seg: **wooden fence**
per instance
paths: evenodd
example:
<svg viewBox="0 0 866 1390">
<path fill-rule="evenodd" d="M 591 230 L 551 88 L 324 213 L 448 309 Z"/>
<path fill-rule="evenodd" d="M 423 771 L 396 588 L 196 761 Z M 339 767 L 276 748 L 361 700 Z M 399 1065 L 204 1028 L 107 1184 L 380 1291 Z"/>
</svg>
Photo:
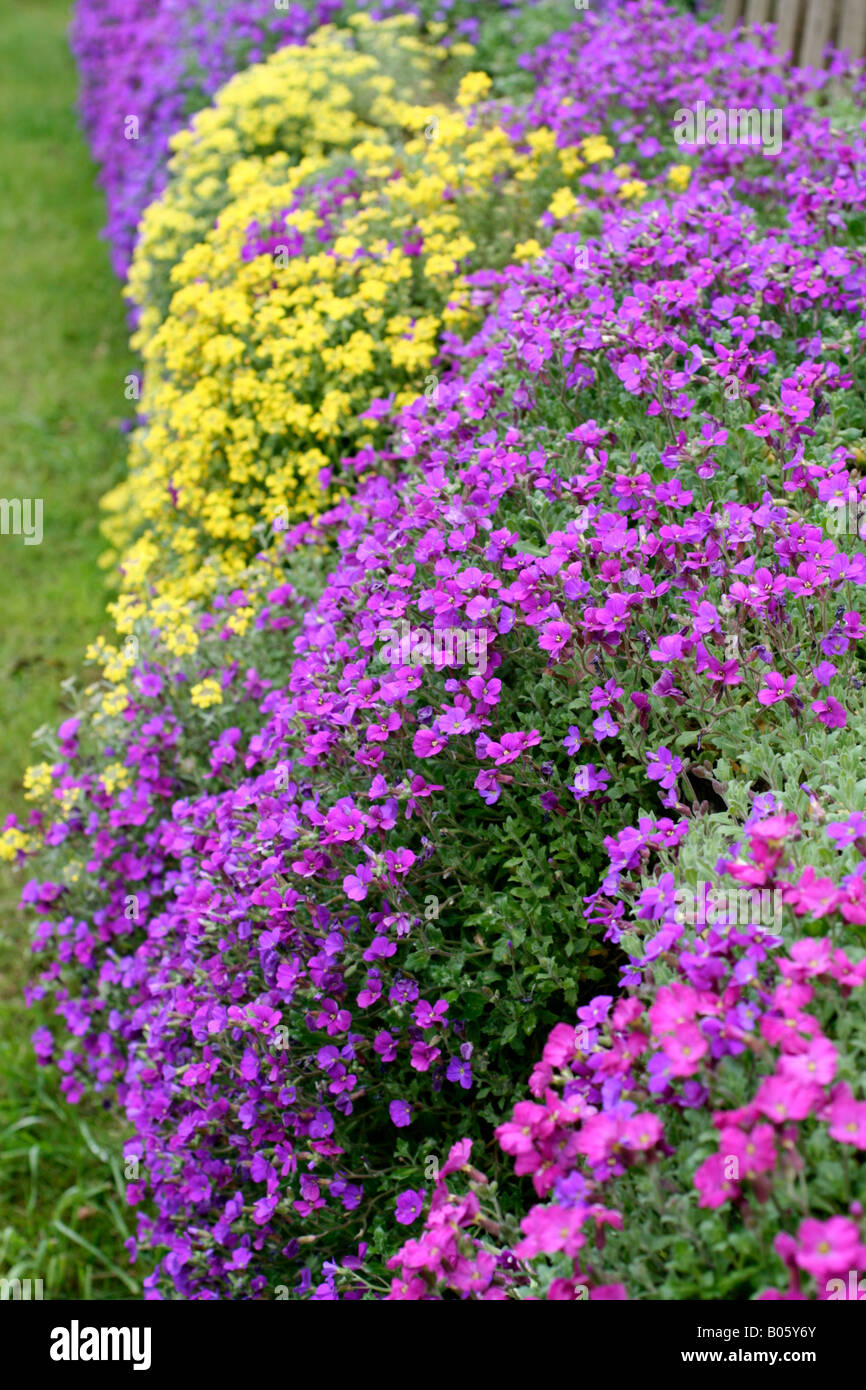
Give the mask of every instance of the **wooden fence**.
<svg viewBox="0 0 866 1390">
<path fill-rule="evenodd" d="M 730 29 L 739 24 L 747 25 L 773 23 L 777 25 L 776 47 L 780 55 L 792 53 L 796 64 L 820 68 L 823 64 L 824 50 L 829 43 L 839 50 L 848 50 L 854 58 L 866 57 L 866 0 L 725 0 L 723 14 L 725 27 Z"/>
</svg>

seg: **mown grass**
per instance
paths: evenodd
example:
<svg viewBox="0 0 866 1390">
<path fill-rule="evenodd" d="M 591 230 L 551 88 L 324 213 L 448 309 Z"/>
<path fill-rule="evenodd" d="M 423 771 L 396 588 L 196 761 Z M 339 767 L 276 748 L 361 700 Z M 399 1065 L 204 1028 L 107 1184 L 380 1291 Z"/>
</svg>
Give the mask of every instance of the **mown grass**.
<svg viewBox="0 0 866 1390">
<path fill-rule="evenodd" d="M 43 500 L 42 545 L 25 546 L 21 536 L 0 535 L 0 731 L 0 815 L 27 810 L 20 784 L 23 767 L 39 758 L 30 744 L 34 729 L 65 717 L 63 679 L 81 678 L 83 649 L 102 626 L 106 592 L 98 560 L 100 550 L 98 497 L 122 474 L 125 441 L 117 426 L 129 408 L 123 394 L 124 377 L 131 369 L 119 286 L 110 271 L 106 245 L 99 237 L 104 205 L 73 113 L 75 78 L 66 35 L 70 9 L 66 0 L 5 0 L 0 9 L 0 387 L 0 496 Z M 45 1298 L 132 1298 L 138 1288 L 122 1243 L 133 1227 L 123 1196 L 120 1124 L 96 1105 L 71 1108 L 63 1100 L 53 1074 L 42 1074 L 36 1066 L 28 1037 L 44 1017 L 22 1004 L 22 988 L 30 969 L 26 926 L 14 907 L 22 881 L 0 875 L 0 1277 L 42 1278 Z"/>
</svg>

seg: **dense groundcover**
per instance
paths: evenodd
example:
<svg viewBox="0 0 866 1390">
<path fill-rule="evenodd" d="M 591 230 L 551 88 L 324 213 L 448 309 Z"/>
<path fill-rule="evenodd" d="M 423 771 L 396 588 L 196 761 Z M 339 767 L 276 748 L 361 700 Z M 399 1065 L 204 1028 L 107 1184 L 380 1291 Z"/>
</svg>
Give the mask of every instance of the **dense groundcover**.
<svg viewBox="0 0 866 1390">
<path fill-rule="evenodd" d="M 255 28 L 242 5 L 140 4 L 128 69 L 106 63 L 110 6 L 81 0 L 75 29 L 87 126 L 104 173 L 117 268 L 125 269 L 144 382 L 125 482 L 106 503 L 120 578 L 114 639 L 90 647 L 99 673 L 27 782 L 36 804 L 28 825 L 8 818 L 0 845 L 22 865 L 39 969 L 31 995 L 53 999 L 58 1027 L 34 1035 L 39 1062 L 59 1068 L 69 1103 L 94 1090 L 127 1117 L 128 1200 L 140 1210 L 135 1259 L 147 1299 L 839 1299 L 866 1258 L 866 846 L 862 588 L 866 579 L 857 500 L 864 494 L 865 125 L 830 118 L 809 76 L 773 62 L 771 36 L 757 48 L 654 0 L 583 13 L 562 33 L 534 6 L 536 47 L 491 76 L 480 61 L 523 6 L 425 7 L 419 18 L 319 3 Z M 781 145 L 676 143 L 677 113 L 697 105 L 781 112 Z M 106 113 L 130 113 L 133 87 L 154 116 L 154 144 L 127 161 Z M 857 104 L 866 83 L 837 60 Z"/>
</svg>

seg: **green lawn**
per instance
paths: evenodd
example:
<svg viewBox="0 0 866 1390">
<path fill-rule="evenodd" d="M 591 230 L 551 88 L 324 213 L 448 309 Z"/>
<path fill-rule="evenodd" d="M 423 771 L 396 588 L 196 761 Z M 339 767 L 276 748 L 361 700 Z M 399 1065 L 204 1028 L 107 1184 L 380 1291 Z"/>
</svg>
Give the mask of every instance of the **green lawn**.
<svg viewBox="0 0 866 1390">
<path fill-rule="evenodd" d="M 30 738 L 39 724 L 56 724 L 66 714 L 61 680 L 81 677 L 83 648 L 101 628 L 107 591 L 97 561 L 101 550 L 98 499 L 123 470 L 124 440 L 117 423 L 130 410 L 123 393 L 124 376 L 132 369 L 118 284 L 111 273 L 106 246 L 99 236 L 104 207 L 74 114 L 75 74 L 66 39 L 68 0 L 4 0 L 0 14 L 0 496 L 43 500 L 43 543 L 26 546 L 21 535 L 0 535 L 0 585 L 4 615 L 0 629 L 0 813 L 26 810 L 19 777 L 34 755 Z M 0 1277 L 42 1278 L 45 1298 L 131 1298 L 136 1287 L 122 1242 L 133 1226 L 122 1195 L 121 1129 L 97 1106 L 69 1108 L 51 1077 L 38 1072 L 28 1038 L 41 1017 L 23 1006 L 20 993 L 28 970 L 27 930 L 13 906 L 20 888 L 8 872 L 0 878 Z"/>
</svg>

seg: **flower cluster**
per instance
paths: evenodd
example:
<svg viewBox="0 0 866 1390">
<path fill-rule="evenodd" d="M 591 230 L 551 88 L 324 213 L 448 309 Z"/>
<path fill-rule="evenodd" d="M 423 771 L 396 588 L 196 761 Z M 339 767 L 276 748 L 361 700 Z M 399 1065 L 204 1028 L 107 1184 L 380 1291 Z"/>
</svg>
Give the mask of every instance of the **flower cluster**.
<svg viewBox="0 0 866 1390">
<path fill-rule="evenodd" d="M 838 496 L 864 492 L 862 366 L 866 139 L 836 129 L 801 98 L 801 77 L 742 62 L 743 47 L 651 0 L 582 19 L 534 100 L 490 105 L 485 74 L 459 75 L 454 52 L 429 50 L 404 23 L 329 29 L 235 78 L 178 141 L 172 182 L 147 215 L 133 279 L 148 381 L 123 507 L 125 590 L 116 607 L 119 644 L 93 644 L 102 673 L 29 776 L 31 823 L 7 822 L 0 849 L 33 873 L 24 891 L 44 967 L 30 994 L 52 1002 L 60 1028 L 36 1033 L 38 1059 L 58 1066 L 70 1102 L 92 1088 L 124 1109 L 147 1297 L 263 1298 L 289 1283 L 300 1297 L 588 1298 L 745 1296 L 832 1278 L 863 1246 L 862 1016 L 865 818 L 861 816 L 865 554 L 834 522 Z M 785 100 L 787 144 L 776 164 L 744 149 L 681 150 L 670 133 L 674 110 L 702 93 Z M 679 906 L 709 880 L 747 894 L 748 911 L 685 922 Z M 652 56 L 645 85 L 634 80 L 638 40 Z M 532 1096 L 503 1124 L 528 1071 Z M 412 65 L 412 104 L 395 80 Z"/>
<path fill-rule="evenodd" d="M 106 194 L 109 238 L 115 272 L 122 277 L 128 268 L 141 215 L 164 187 L 170 138 L 236 71 L 286 43 L 301 43 L 314 29 L 332 20 L 341 11 L 341 0 L 317 0 L 312 4 L 250 6 L 237 0 L 78 0 L 70 36 L 79 71 L 81 116 Z"/>
<path fill-rule="evenodd" d="M 70 37 L 80 76 L 80 113 L 107 199 L 107 231 L 115 273 L 124 278 L 130 265 L 142 215 L 165 187 L 171 140 L 234 74 L 286 44 L 301 44 L 322 24 L 345 22 L 357 10 L 376 20 L 399 14 L 416 14 L 456 55 L 467 54 L 470 45 L 484 40 L 486 29 L 509 14 L 512 0 L 501 0 L 478 19 L 467 0 L 422 0 L 409 7 L 401 0 L 378 0 L 372 4 L 338 0 L 271 0 L 270 4 L 252 5 L 241 0 L 77 0 Z M 562 21 L 560 15 L 550 14 L 546 28 Z"/>
<path fill-rule="evenodd" d="M 215 224 L 174 266 L 172 307 L 157 329 L 138 332 L 145 368 L 142 427 L 133 437 L 128 478 L 105 502 L 116 514 L 109 529 L 123 551 L 123 624 L 144 620 L 184 631 L 181 650 L 191 643 L 185 607 L 241 573 L 272 532 L 320 509 L 333 490 L 346 486 L 339 464 L 350 445 L 385 445 L 384 430 L 366 408 L 386 391 L 397 406 L 437 383 L 430 370 L 444 327 L 453 332 L 470 321 L 471 308 L 461 296 L 461 273 L 505 256 L 533 229 L 553 190 L 567 187 L 561 159 L 532 141 L 513 144 L 498 125 L 467 110 L 393 102 L 386 45 L 379 38 L 375 56 L 356 51 L 343 32 L 322 32 L 304 49 L 287 48 L 229 84 L 216 108 L 215 127 L 192 145 L 191 168 L 179 171 L 173 207 L 189 192 L 213 222 L 208 186 L 224 201 Z M 256 141 L 279 145 L 278 153 L 233 165 L 234 200 L 211 169 L 210 148 L 225 148 L 217 136 L 252 130 Z M 148 264 L 150 240 L 170 216 L 168 197 L 151 209 L 137 266 Z M 350 146 L 349 156 L 293 158 L 323 141 Z M 371 104 L 363 122 L 353 112 L 361 97 L 347 85 L 354 74 Z M 418 40 L 403 35 L 397 25 L 394 52 L 415 54 Z M 459 86 L 458 99 L 467 101 L 484 88 L 469 75 Z M 157 596 L 147 612 L 141 596 L 149 589 Z M 402 142 L 388 133 L 388 126 L 402 125 Z M 283 127 L 297 125 L 306 131 L 293 137 Z M 569 160 L 572 177 L 583 161 Z"/>
<path fill-rule="evenodd" d="M 530 1077 L 531 1100 L 521 1101 L 495 1135 L 520 1175 L 528 1175 L 540 1201 L 521 1219 L 520 1234 L 487 1195 L 484 1175 L 466 1167 L 467 1140 L 442 1171 L 422 1232 L 393 1257 L 391 1298 L 477 1297 L 482 1298 L 695 1298 L 708 1284 L 702 1273 L 711 1260 L 710 1286 L 737 1297 L 845 1299 L 859 1297 L 847 1277 L 866 1261 L 866 1103 L 856 1058 L 866 1027 L 866 954 L 856 964 L 831 936 L 799 938 L 788 950 L 747 912 L 743 921 L 722 921 L 696 936 L 675 919 L 670 872 L 654 882 L 670 905 L 648 933 L 641 971 L 626 995 L 597 997 L 577 1011 L 578 1023 L 555 1026 Z M 776 884 L 796 914 L 812 906 L 814 873 L 797 862 L 798 816 L 778 813 L 752 822 L 745 854 L 718 864 L 720 875 L 757 885 Z M 837 935 L 840 918 L 863 922 L 863 857 L 843 881 L 822 880 L 828 902 L 822 925 Z M 461 1165 L 471 1180 L 468 1194 L 449 1198 L 444 1178 Z M 671 841 L 664 822 L 652 822 L 639 836 L 646 846 L 660 847 Z M 719 1220 L 703 1220 L 700 1212 L 735 1209 L 738 1238 Z M 787 1287 L 766 1286 L 768 1249 L 776 1252 L 768 1272 Z M 856 831 L 857 816 L 827 829 Z"/>
</svg>

